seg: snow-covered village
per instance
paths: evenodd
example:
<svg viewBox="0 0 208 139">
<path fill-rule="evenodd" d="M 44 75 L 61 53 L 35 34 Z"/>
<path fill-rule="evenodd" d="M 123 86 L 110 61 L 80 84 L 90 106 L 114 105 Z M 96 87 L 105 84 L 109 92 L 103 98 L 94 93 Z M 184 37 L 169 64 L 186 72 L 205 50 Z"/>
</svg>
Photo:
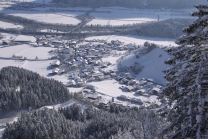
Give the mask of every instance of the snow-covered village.
<svg viewBox="0 0 208 139">
<path fill-rule="evenodd" d="M 0 139 L 122 139 L 208 139 L 208 116 L 207 109 L 208 103 L 206 70 L 207 56 L 207 16 L 208 2 L 204 0 L 174 0 L 170 1 L 158 0 L 70 0 L 0 0 Z"/>
</svg>

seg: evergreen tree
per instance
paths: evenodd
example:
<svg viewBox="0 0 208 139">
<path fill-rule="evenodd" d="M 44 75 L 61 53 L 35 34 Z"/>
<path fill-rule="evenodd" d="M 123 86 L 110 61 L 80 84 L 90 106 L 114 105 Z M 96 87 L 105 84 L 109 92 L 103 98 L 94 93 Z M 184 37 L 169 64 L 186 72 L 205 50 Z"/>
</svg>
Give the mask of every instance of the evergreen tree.
<svg viewBox="0 0 208 139">
<path fill-rule="evenodd" d="M 198 12 L 192 13 L 192 16 L 196 16 L 199 18 L 187 28 L 183 30 L 185 34 L 179 38 L 176 43 L 182 46 L 176 48 L 172 48 L 167 51 L 172 55 L 172 58 L 165 62 L 170 65 L 171 63 L 172 67 L 165 71 L 167 81 L 167 86 L 163 92 L 164 96 L 168 98 L 169 102 L 170 109 L 163 113 L 168 115 L 168 119 L 171 123 L 167 128 L 162 131 L 162 134 L 168 135 L 170 139 L 183 139 L 187 138 L 192 139 L 194 138 L 199 139 L 208 138 L 208 119 L 207 121 L 208 115 L 207 116 L 208 106 L 208 49 L 207 44 L 208 22 L 208 6 L 204 5 L 197 5 Z"/>
</svg>

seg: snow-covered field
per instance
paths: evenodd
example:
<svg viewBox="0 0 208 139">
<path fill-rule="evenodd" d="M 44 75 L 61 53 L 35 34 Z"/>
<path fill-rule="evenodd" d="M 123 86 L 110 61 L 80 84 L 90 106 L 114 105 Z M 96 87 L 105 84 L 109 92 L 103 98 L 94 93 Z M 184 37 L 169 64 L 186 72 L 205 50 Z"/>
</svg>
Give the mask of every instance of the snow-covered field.
<svg viewBox="0 0 208 139">
<path fill-rule="evenodd" d="M 189 15 L 189 11 L 188 9 L 180 12 L 176 11 L 169 11 L 151 10 L 132 9 L 125 8 L 114 7 L 110 8 L 97 8 L 96 11 L 105 11 L 107 12 L 99 13 L 91 13 L 90 15 L 96 18 L 87 24 L 88 25 L 105 25 L 118 26 L 132 24 L 137 24 L 149 22 L 154 21 L 159 21 L 168 19 L 181 18 L 194 18 Z"/>
<path fill-rule="evenodd" d="M 24 28 L 20 25 L 16 25 L 11 23 L 0 21 L 0 28 L 6 29 L 7 28 L 16 28 L 14 29 L 18 28 L 20 29 Z"/>
<path fill-rule="evenodd" d="M 48 59 L 50 56 L 48 52 L 51 50 L 53 50 L 53 48 L 45 47 L 39 47 L 35 48 L 25 44 L 26 45 L 21 45 L 13 46 L 2 48 L 0 50 L 0 56 L 3 57 L 8 58 L 14 56 L 12 55 L 18 56 L 22 56 L 27 58 L 28 59 L 35 59 L 37 55 L 38 60 L 39 59 Z"/>
<path fill-rule="evenodd" d="M 142 100 L 142 102 L 146 102 L 155 103 L 155 102 L 159 104 L 158 99 L 157 101 L 157 96 L 153 95 L 148 96 L 147 94 L 147 96 L 143 95 L 144 96 L 140 95 L 136 95 L 135 92 L 124 92 L 120 89 L 118 88 L 122 86 L 122 85 L 117 82 L 117 81 L 113 79 L 114 80 L 109 80 L 97 82 L 93 82 L 89 84 L 96 86 L 99 89 L 95 90 L 97 91 L 101 94 L 111 98 L 111 97 L 115 97 L 115 98 L 121 95 L 128 96 L 126 97 L 133 98 L 137 98 Z"/>
<path fill-rule="evenodd" d="M 17 16 L 23 17 L 26 18 L 37 21 L 42 22 L 49 23 L 66 24 L 72 25 L 76 25 L 81 22 L 79 21 L 81 20 L 79 20 L 75 18 L 73 18 L 81 13 L 74 12 L 58 13 L 43 12 L 39 11 L 24 11 L 8 10 L 2 10 L 4 11 L 0 11 L 1 12 L 5 13 L 6 14 Z M 83 14 L 82 12 L 81 14 Z"/>
<path fill-rule="evenodd" d="M 138 45 L 142 45 L 147 41 L 151 43 L 154 43 L 158 45 L 168 46 L 172 45 L 170 46 L 177 46 L 177 44 L 175 44 L 175 40 L 174 39 L 164 38 L 160 38 L 146 37 L 136 36 L 130 35 L 126 36 L 114 35 L 108 35 L 106 36 L 95 36 L 86 38 L 86 40 L 103 39 L 108 41 L 115 40 L 119 40 L 126 43 L 126 44 L 130 43 L 134 43 Z"/>
<path fill-rule="evenodd" d="M 142 78 L 146 78 L 146 79 L 150 78 L 157 82 L 164 83 L 165 83 L 166 80 L 163 78 L 164 74 L 165 73 L 161 72 L 169 68 L 169 65 L 168 65 L 163 62 L 169 58 L 169 55 L 161 48 L 155 48 L 150 52 L 143 56 L 139 58 L 135 58 L 137 57 L 133 54 L 131 54 L 123 59 L 121 62 L 122 66 L 126 66 L 128 67 L 132 66 L 135 62 L 138 62 L 143 68 L 141 72 L 137 75 L 136 79 L 139 80 Z M 161 58 L 160 56 L 161 54 Z"/>
</svg>

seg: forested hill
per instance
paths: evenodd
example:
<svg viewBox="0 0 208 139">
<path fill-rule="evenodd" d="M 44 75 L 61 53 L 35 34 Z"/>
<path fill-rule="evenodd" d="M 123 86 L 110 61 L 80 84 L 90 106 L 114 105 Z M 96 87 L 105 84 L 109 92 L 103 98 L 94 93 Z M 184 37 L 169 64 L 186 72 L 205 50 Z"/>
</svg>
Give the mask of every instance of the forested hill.
<svg viewBox="0 0 208 139">
<path fill-rule="evenodd" d="M 3 139 L 39 139 L 145 139 L 157 139 L 160 131 L 166 123 L 160 118 L 154 112 L 143 109 L 125 107 L 121 106 L 111 105 L 109 111 L 99 110 L 95 109 L 91 107 L 83 110 L 80 106 L 75 105 L 62 109 L 58 111 L 51 109 L 44 109 L 24 114 L 20 117 L 18 121 L 11 124 L 7 124 L 7 126 L 3 135 Z"/>
<path fill-rule="evenodd" d="M 153 37 L 158 36 L 156 37 L 167 38 L 177 38 L 181 36 L 181 34 L 183 34 L 182 30 L 194 21 L 193 19 L 170 19 L 166 20 L 157 22 L 153 22 L 142 24 L 140 25 L 138 29 L 130 30 L 128 31 L 132 33 L 136 32 L 135 33 L 135 35 L 144 36 Z"/>
<path fill-rule="evenodd" d="M 38 74 L 31 71 L 16 67 L 5 67 L 0 70 L 0 113 L 1 113 L 12 110 L 27 109 L 30 107 L 33 108 L 38 108 L 45 105 L 54 104 L 66 101 L 70 99 L 70 94 L 66 87 L 60 82 L 56 81 L 52 79 L 48 79 L 44 77 L 42 77 Z"/>
<path fill-rule="evenodd" d="M 132 8 L 144 8 L 149 9 L 147 8 L 155 9 L 159 9 L 163 8 L 168 9 L 172 9 L 189 8 L 193 8 L 193 5 L 201 3 L 202 4 L 203 4 L 207 1 L 205 0 L 52 0 L 52 2 L 57 3 L 61 3 L 66 4 L 70 6 L 93 7 L 101 7 L 114 6 L 118 6 Z"/>
</svg>

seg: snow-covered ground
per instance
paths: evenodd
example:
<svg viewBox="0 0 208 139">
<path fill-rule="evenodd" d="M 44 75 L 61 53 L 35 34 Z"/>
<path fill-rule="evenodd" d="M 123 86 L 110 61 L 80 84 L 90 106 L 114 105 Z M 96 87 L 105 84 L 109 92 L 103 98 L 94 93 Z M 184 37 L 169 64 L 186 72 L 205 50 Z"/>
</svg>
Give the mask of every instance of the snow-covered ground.
<svg viewBox="0 0 208 139">
<path fill-rule="evenodd" d="M 75 104 L 75 103 L 80 105 L 80 103 L 77 103 L 77 102 L 73 100 L 69 100 L 69 101 L 62 103 L 48 106 L 45 106 L 39 109 L 45 108 L 54 109 L 58 110 L 60 108 L 64 108 L 72 105 Z M 83 105 L 82 107 L 84 107 Z"/>
<path fill-rule="evenodd" d="M 17 35 L 14 40 L 17 41 L 25 41 L 36 42 L 36 38 L 34 36 L 30 36 L 26 35 L 28 36 L 24 35 Z"/>
<path fill-rule="evenodd" d="M 137 75 L 136 79 L 139 80 L 142 78 L 146 78 L 146 79 L 150 78 L 157 82 L 161 83 L 165 83 L 164 74 L 165 73 L 161 72 L 169 68 L 169 67 L 171 67 L 163 62 L 169 58 L 169 55 L 161 48 L 156 48 L 154 49 L 148 53 L 139 58 L 135 58 L 137 57 L 133 54 L 131 54 L 126 57 L 121 61 L 121 65 L 124 66 L 130 67 L 131 66 L 136 62 L 140 64 L 143 68 L 141 72 Z M 161 58 L 160 56 L 161 54 Z"/>
<path fill-rule="evenodd" d="M 81 13 L 77 14 L 77 12 L 65 13 L 54 13 L 38 11 L 24 11 L 8 10 L 2 10 L 4 11 L 0 11 L 1 12 L 5 13 L 6 14 L 17 16 L 23 17 L 26 18 L 37 21 L 42 22 L 49 23 L 66 24 L 72 25 L 76 25 L 81 22 L 79 21 L 81 20 L 79 20 L 75 18 L 73 18 Z"/>
<path fill-rule="evenodd" d="M 9 58 L 13 56 L 13 55 L 18 56 L 22 56 L 27 58 L 28 59 L 35 59 L 37 57 L 39 59 L 48 59 L 50 56 L 48 52 L 51 50 L 55 49 L 54 48 L 44 47 L 37 47 L 37 48 L 29 46 L 30 45 L 24 44 L 26 45 L 19 45 L 13 46 L 2 48 L 0 50 L 0 56 L 2 57 Z"/>
<path fill-rule="evenodd" d="M 87 24 L 90 25 L 105 25 L 118 26 L 132 24 L 139 23 L 137 24 L 144 23 L 154 21 L 159 21 L 168 19 L 183 18 L 194 18 L 189 15 L 189 10 L 180 11 L 180 12 L 176 10 L 174 11 L 169 11 L 151 10 L 132 9 L 117 7 L 109 7 L 105 8 L 97 8 L 96 11 L 106 11 L 102 13 L 91 13 L 90 15 L 96 18 Z"/>
<path fill-rule="evenodd" d="M 106 36 L 95 36 L 86 38 L 85 40 L 103 39 L 108 41 L 115 40 L 119 40 L 126 43 L 126 44 L 130 43 L 134 43 L 138 45 L 142 45 L 147 41 L 151 43 L 154 43 L 158 45 L 168 46 L 172 45 L 170 46 L 177 46 L 177 44 L 175 44 L 175 40 L 174 39 L 164 38 L 158 38 L 148 37 L 136 36 L 130 35 L 126 36 L 116 35 L 108 35 Z"/>
<path fill-rule="evenodd" d="M 118 88 L 122 86 L 122 85 L 117 82 L 117 81 L 113 79 L 114 80 L 108 80 L 97 82 L 93 82 L 89 84 L 93 85 L 97 87 L 97 90 L 100 94 L 105 95 L 111 98 L 111 97 L 115 97 L 115 98 L 122 95 L 126 96 L 130 98 L 137 98 L 142 100 L 142 102 L 145 102 L 156 103 L 160 104 L 157 99 L 157 96 L 153 95 L 136 95 L 135 92 L 124 92 L 120 89 Z"/>
<path fill-rule="evenodd" d="M 18 29 L 16 28 L 21 29 L 24 28 L 20 25 L 16 25 L 11 23 L 0 21 L 0 28 L 6 29 L 7 28 L 13 28 Z"/>
</svg>

